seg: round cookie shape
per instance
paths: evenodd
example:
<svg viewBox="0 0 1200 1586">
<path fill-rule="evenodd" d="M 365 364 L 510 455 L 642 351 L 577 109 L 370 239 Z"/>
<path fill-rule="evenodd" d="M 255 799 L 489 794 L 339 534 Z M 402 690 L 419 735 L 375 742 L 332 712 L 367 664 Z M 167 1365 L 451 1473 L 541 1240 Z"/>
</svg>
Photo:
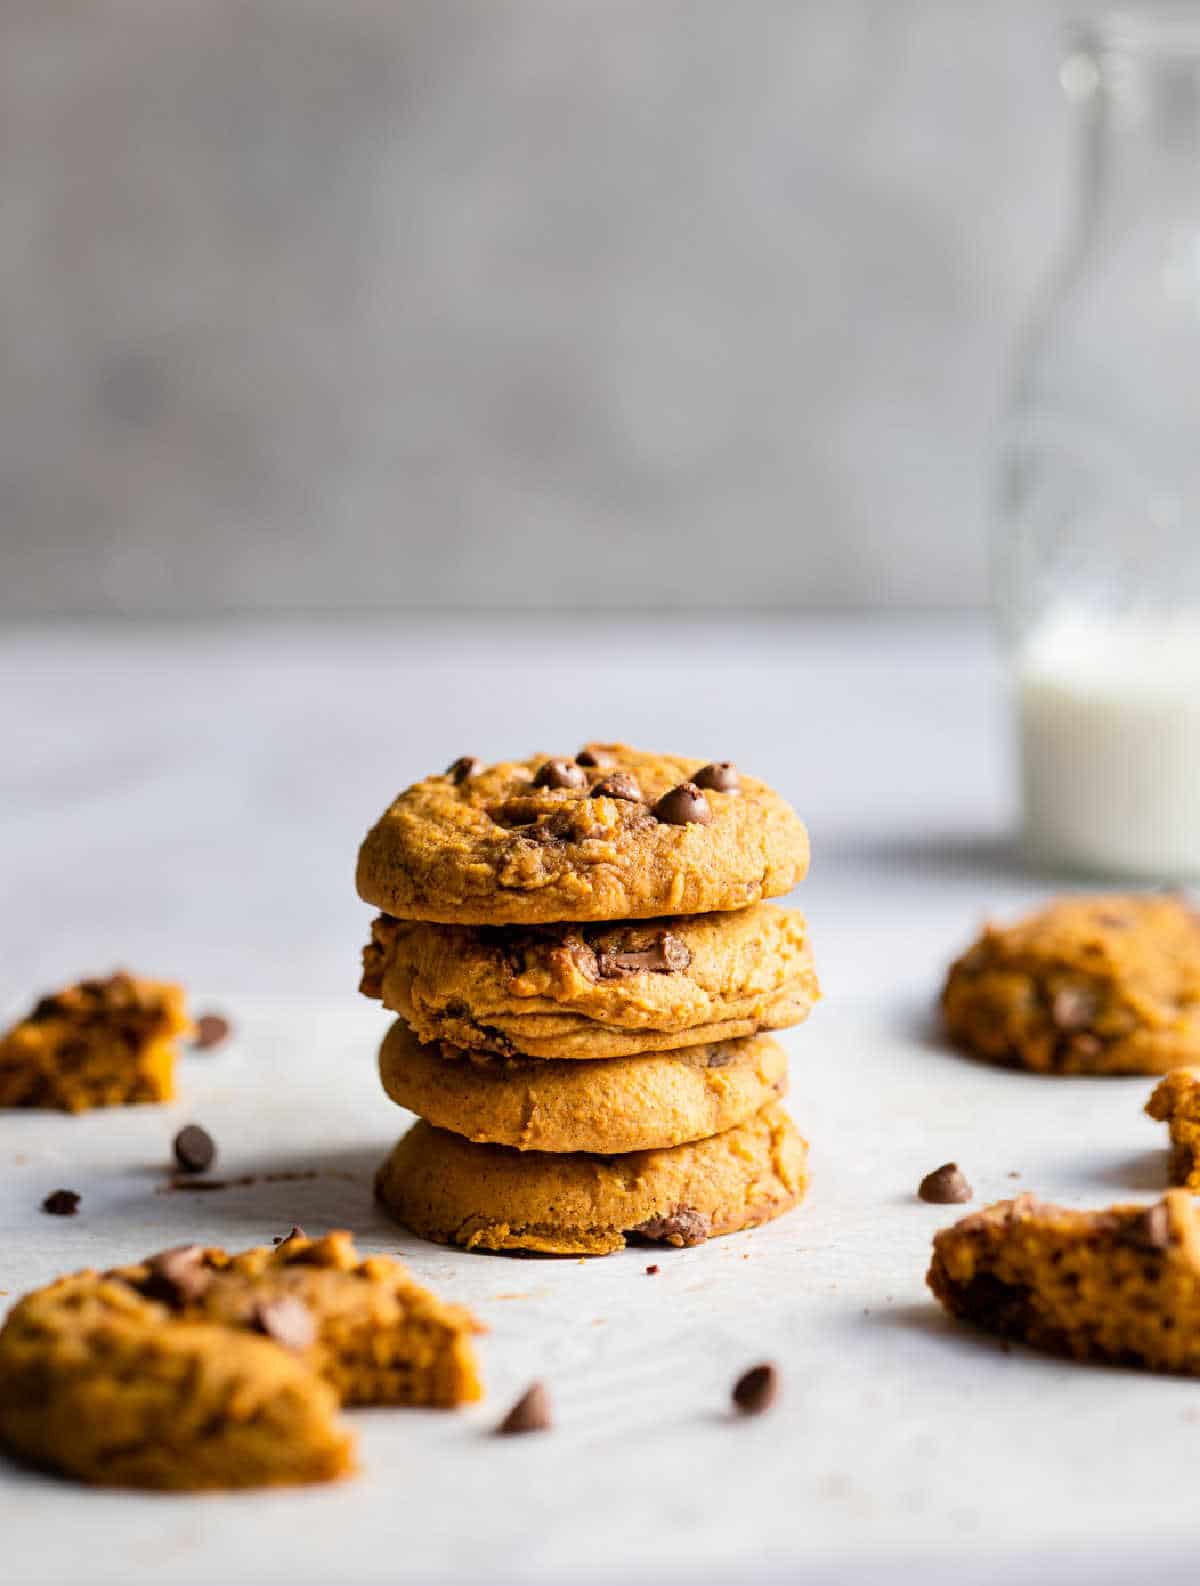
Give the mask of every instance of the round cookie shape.
<svg viewBox="0 0 1200 1586">
<path fill-rule="evenodd" d="M 988 926 L 974 945 L 951 966 L 942 996 L 943 1018 L 951 1038 L 976 1056 L 1037 1071 L 1070 1074 L 1156 1074 L 1200 1060 L 1200 919 L 1177 894 L 1065 896 L 1010 926 Z"/>
<path fill-rule="evenodd" d="M 568 1255 L 605 1255 L 622 1248 L 631 1234 L 678 1247 L 766 1222 L 793 1207 L 805 1193 L 807 1146 L 782 1108 L 773 1103 L 746 1123 L 705 1140 L 619 1156 L 522 1152 L 500 1145 L 474 1143 L 420 1120 L 400 1141 L 376 1174 L 377 1197 L 399 1222 L 421 1237 L 470 1249 Z"/>
<path fill-rule="evenodd" d="M 808 834 L 790 804 L 763 783 L 739 772 L 736 788 L 682 791 L 705 766 L 700 760 L 642 752 L 619 744 L 594 744 L 572 759 L 544 755 L 482 767 L 466 758 L 402 792 L 367 835 L 358 854 L 357 885 L 360 896 L 393 916 L 454 924 L 510 924 L 629 919 L 736 909 L 788 891 L 805 875 L 808 863 Z"/>
<path fill-rule="evenodd" d="M 365 955 L 361 989 L 401 1015 L 424 1041 L 445 1041 L 470 1050 L 562 1060 L 616 1057 L 733 1039 L 802 1022 L 819 996 L 806 923 L 800 911 L 764 903 L 741 911 L 633 922 L 491 928 L 376 919 Z"/>
<path fill-rule="evenodd" d="M 787 1091 L 787 1057 L 780 1045 L 766 1037 L 690 1047 L 678 1053 L 602 1060 L 590 1063 L 474 1057 L 453 1047 L 421 1043 L 400 1019 L 386 1035 L 379 1056 L 381 1081 L 390 1098 L 432 1124 L 476 1142 L 496 1143 L 524 1151 L 614 1154 L 668 1147 L 708 1137 L 741 1124 Z"/>
</svg>

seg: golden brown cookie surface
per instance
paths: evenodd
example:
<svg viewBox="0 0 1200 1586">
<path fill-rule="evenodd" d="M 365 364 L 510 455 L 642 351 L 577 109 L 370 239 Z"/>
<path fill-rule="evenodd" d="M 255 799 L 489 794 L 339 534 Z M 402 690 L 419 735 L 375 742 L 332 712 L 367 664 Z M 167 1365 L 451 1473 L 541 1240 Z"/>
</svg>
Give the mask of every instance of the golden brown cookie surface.
<svg viewBox="0 0 1200 1586">
<path fill-rule="evenodd" d="M 800 911 L 767 904 L 732 912 L 613 924 L 486 928 L 399 921 L 383 915 L 374 922 L 371 944 L 365 950 L 362 989 L 402 1015 L 424 1041 L 444 1040 L 466 1049 L 558 1059 L 618 1057 L 740 1037 L 802 1022 L 819 996 L 805 920 Z"/>
<path fill-rule="evenodd" d="M 726 765 L 705 765 L 697 759 L 653 754 L 615 745 L 590 745 L 573 759 L 537 757 L 485 767 L 466 759 L 402 792 L 369 833 L 360 850 L 357 873 L 359 896 L 395 917 L 463 924 L 526 924 L 567 920 L 617 920 L 734 909 L 786 892 L 804 876 L 808 861 L 808 833 L 790 805 L 763 783 Z"/>
<path fill-rule="evenodd" d="M 615 1157 L 521 1152 L 499 1145 L 476 1144 L 420 1120 L 397 1145 L 380 1169 L 375 1186 L 381 1201 L 401 1223 L 422 1237 L 471 1249 L 600 1256 L 622 1248 L 630 1233 L 676 1245 L 693 1244 L 777 1217 L 801 1200 L 806 1187 L 806 1145 L 781 1107 L 771 1104 L 747 1123 L 706 1140 Z"/>
<path fill-rule="evenodd" d="M 401 1264 L 386 1257 L 359 1258 L 347 1233 L 314 1240 L 296 1234 L 272 1250 L 261 1248 L 230 1256 L 218 1249 L 183 1247 L 104 1274 L 89 1270 L 63 1279 L 18 1301 L 0 1332 L 0 1443 L 16 1455 L 92 1483 L 185 1489 L 331 1480 L 353 1467 L 353 1440 L 336 1418 L 337 1404 L 452 1404 L 479 1396 L 470 1337 L 477 1327 L 468 1314 L 418 1287 Z"/>
<path fill-rule="evenodd" d="M 182 987 L 117 972 L 108 978 L 84 981 L 41 999 L 30 1013 L 0 1037 L 0 1107 L 45 1107 L 77 1112 L 95 1107 L 170 1100 L 174 1093 L 174 1064 L 178 1039 L 191 1031 Z"/>
<path fill-rule="evenodd" d="M 1040 1203 L 1030 1195 L 993 1205 L 938 1233 L 927 1283 L 946 1309 L 956 1317 L 1045 1350 L 1083 1360 L 1107 1361 L 1164 1371 L 1200 1374 L 1200 1232 L 1190 1195 L 1174 1189 L 1150 1207 L 1118 1206 L 1099 1212 L 1077 1211 Z"/>
<path fill-rule="evenodd" d="M 1009 927 L 989 926 L 979 940 L 951 968 L 941 1001 L 947 1029 L 956 1041 L 979 1056 L 1040 1071 L 1064 1073 L 1158 1073 L 1200 1059 L 1200 922 L 1181 899 L 1170 894 L 1065 897 Z"/>
<path fill-rule="evenodd" d="M 1149 1117 L 1168 1125 L 1170 1148 L 1168 1164 L 1168 1182 L 1200 1192 L 1200 1075 L 1187 1069 L 1176 1069 L 1165 1076 L 1156 1087 L 1144 1108 Z"/>
<path fill-rule="evenodd" d="M 679 1052 L 600 1060 L 587 1063 L 474 1056 L 443 1044 L 421 1044 L 402 1021 L 394 1023 L 379 1052 L 382 1084 L 393 1100 L 437 1126 L 478 1142 L 489 1142 L 524 1150 L 610 1154 L 665 1147 L 704 1138 L 743 1123 L 786 1091 L 787 1057 L 775 1041 L 762 1037 L 690 1047 Z"/>
</svg>

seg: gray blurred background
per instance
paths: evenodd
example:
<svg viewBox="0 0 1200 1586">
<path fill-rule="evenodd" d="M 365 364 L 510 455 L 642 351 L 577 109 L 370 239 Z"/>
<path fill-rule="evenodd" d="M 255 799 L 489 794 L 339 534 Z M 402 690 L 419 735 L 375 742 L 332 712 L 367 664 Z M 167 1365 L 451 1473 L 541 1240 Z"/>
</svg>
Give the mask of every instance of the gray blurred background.
<svg viewBox="0 0 1200 1586">
<path fill-rule="evenodd" d="M 1010 0 L 249 0 L 8 0 L 0 10 L 0 612 L 12 615 L 418 607 L 974 606 L 987 599 L 986 488 L 1012 337 L 1070 219 L 1071 121 L 1058 86 L 1062 6 Z"/>
</svg>

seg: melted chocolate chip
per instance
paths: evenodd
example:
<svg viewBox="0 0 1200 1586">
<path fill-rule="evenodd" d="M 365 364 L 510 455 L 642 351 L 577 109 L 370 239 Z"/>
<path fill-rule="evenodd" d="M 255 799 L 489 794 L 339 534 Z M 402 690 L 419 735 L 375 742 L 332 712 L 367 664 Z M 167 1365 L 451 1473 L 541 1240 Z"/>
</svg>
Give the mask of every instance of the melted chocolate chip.
<svg viewBox="0 0 1200 1586">
<path fill-rule="evenodd" d="M 918 1188 L 918 1195 L 922 1200 L 932 1204 L 957 1204 L 969 1201 L 973 1194 L 971 1187 L 956 1163 L 947 1163 L 923 1177 Z"/>
<path fill-rule="evenodd" d="M 582 768 L 571 760 L 563 759 L 551 759 L 542 764 L 534 777 L 533 786 L 551 789 L 581 789 L 586 786 L 587 778 Z"/>
<path fill-rule="evenodd" d="M 515 1403 L 497 1429 L 499 1435 L 512 1435 L 549 1430 L 552 1425 L 551 1405 L 547 1390 L 541 1382 L 534 1382 Z"/>
<path fill-rule="evenodd" d="M 81 1200 L 80 1193 L 67 1189 L 58 1189 L 46 1196 L 40 1206 L 43 1211 L 52 1215 L 71 1216 L 76 1214 Z"/>
<path fill-rule="evenodd" d="M 763 1363 L 749 1370 L 738 1379 L 732 1391 L 732 1400 L 736 1409 L 743 1415 L 757 1415 L 770 1408 L 777 1398 L 779 1390 L 779 1372 L 773 1364 Z"/>
<path fill-rule="evenodd" d="M 200 1298 L 212 1282 L 213 1274 L 207 1266 L 203 1247 L 197 1244 L 173 1248 L 150 1257 L 145 1264 L 148 1270 L 147 1278 L 141 1287 L 147 1296 L 178 1306 Z"/>
<path fill-rule="evenodd" d="M 310 1309 L 294 1295 L 283 1295 L 257 1304 L 253 1313 L 253 1321 L 258 1330 L 291 1351 L 301 1353 L 310 1348 L 317 1338 L 317 1328 Z"/>
<path fill-rule="evenodd" d="M 1087 1029 L 1099 1009 L 1099 1000 L 1095 992 L 1086 986 L 1068 986 L 1060 989 L 1054 994 L 1051 1003 L 1051 1018 L 1057 1028 L 1064 1031 L 1073 1031 Z"/>
<path fill-rule="evenodd" d="M 740 778 L 736 767 L 731 761 L 710 763 L 699 770 L 692 779 L 693 785 L 702 789 L 723 792 L 736 792 L 740 790 Z"/>
<path fill-rule="evenodd" d="M 615 764 L 613 756 L 606 751 L 594 748 L 585 748 L 575 757 L 578 765 L 593 768 L 605 768 Z"/>
<path fill-rule="evenodd" d="M 685 970 L 691 962 L 691 952 L 683 941 L 667 930 L 648 949 L 613 953 L 601 952 L 596 956 L 601 977 L 609 979 L 637 973 L 676 973 Z"/>
<path fill-rule="evenodd" d="M 684 782 L 664 794 L 653 807 L 652 814 L 661 823 L 681 826 L 691 824 L 708 825 L 712 818 L 711 810 L 702 792 L 694 783 Z"/>
<path fill-rule="evenodd" d="M 210 1012 L 197 1017 L 195 1021 L 195 1033 L 192 1044 L 195 1049 L 202 1050 L 210 1049 L 220 1044 L 228 1037 L 231 1027 L 230 1023 L 224 1016 Z"/>
<path fill-rule="evenodd" d="M 477 775 L 482 770 L 482 762 L 474 756 L 461 756 L 448 767 L 445 774 L 455 785 L 459 785 Z"/>
<path fill-rule="evenodd" d="M 174 1154 L 181 1170 L 187 1173 L 202 1173 L 212 1166 L 216 1156 L 215 1141 L 200 1125 L 190 1124 L 179 1131 L 173 1142 Z"/>
<path fill-rule="evenodd" d="M 707 1216 L 693 1209 L 683 1208 L 667 1217 L 650 1219 L 630 1231 L 648 1239 L 685 1247 L 705 1243 L 709 1234 L 710 1222 Z"/>
<path fill-rule="evenodd" d="M 606 797 L 611 799 L 638 803 L 642 802 L 642 795 L 639 785 L 631 773 L 618 771 L 610 774 L 593 785 L 590 790 L 590 797 Z"/>
<path fill-rule="evenodd" d="M 1123 1242 L 1146 1251 L 1165 1251 L 1171 1243 L 1170 1216 L 1167 1204 L 1160 1201 L 1146 1209 L 1137 1220 L 1124 1231 Z"/>
</svg>

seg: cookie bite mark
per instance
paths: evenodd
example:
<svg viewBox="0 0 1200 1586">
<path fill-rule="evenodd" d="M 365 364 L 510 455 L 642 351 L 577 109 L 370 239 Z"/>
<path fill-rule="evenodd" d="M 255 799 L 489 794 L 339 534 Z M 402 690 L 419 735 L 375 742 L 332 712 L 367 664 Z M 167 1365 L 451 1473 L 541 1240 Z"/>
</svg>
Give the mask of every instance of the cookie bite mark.
<svg viewBox="0 0 1200 1586">
<path fill-rule="evenodd" d="M 1052 1073 L 1161 1073 L 1200 1058 L 1200 921 L 1179 897 L 1151 894 L 1134 896 L 1064 897 L 1008 927 L 988 926 L 978 941 L 951 966 L 941 998 L 946 1030 L 959 1045 L 985 1059 Z"/>
<path fill-rule="evenodd" d="M 1168 1183 L 1200 1193 L 1200 1075 L 1191 1070 L 1177 1069 L 1165 1076 L 1156 1087 L 1145 1106 L 1145 1111 L 1153 1120 L 1167 1124 L 1170 1144 L 1168 1163 Z"/>
<path fill-rule="evenodd" d="M 927 1282 L 950 1315 L 1040 1349 L 1082 1360 L 1138 1366 L 1148 1370 L 1200 1374 L 1200 1239 L 1190 1195 L 1175 1189 L 1150 1207 L 1125 1205 L 1098 1212 L 1080 1212 L 1042 1203 L 1030 1195 L 995 1204 L 936 1234 Z"/>
</svg>

